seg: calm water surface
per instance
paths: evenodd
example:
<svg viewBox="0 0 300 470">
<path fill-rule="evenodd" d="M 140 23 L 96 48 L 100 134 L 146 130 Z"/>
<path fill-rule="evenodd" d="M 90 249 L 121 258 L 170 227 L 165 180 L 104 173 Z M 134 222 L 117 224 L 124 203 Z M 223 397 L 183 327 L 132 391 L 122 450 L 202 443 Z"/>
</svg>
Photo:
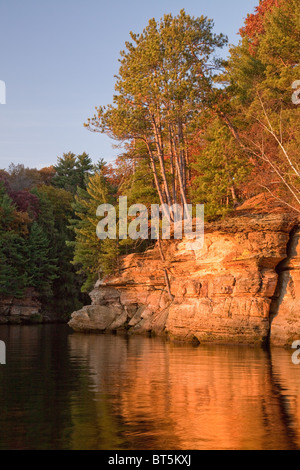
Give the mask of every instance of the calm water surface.
<svg viewBox="0 0 300 470">
<path fill-rule="evenodd" d="M 0 326 L 0 338 L 7 344 L 7 366 L 0 365 L 0 449 L 167 449 L 300 449 L 300 367 L 292 364 L 290 351 L 275 349 L 270 352 L 243 347 L 173 345 L 158 339 L 101 335 L 76 335 L 65 325 L 41 326 Z"/>
</svg>

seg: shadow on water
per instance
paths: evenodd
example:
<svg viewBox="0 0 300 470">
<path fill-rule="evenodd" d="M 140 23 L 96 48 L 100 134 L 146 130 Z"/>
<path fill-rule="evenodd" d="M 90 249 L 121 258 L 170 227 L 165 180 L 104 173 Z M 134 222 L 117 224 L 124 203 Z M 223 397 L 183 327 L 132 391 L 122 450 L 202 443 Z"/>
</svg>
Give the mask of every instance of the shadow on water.
<svg viewBox="0 0 300 470">
<path fill-rule="evenodd" d="M 300 447 L 299 425 L 300 413 L 298 392 L 300 384 L 298 368 L 291 361 L 291 355 L 285 350 L 266 350 L 243 347 L 173 345 L 157 338 L 123 337 L 108 335 L 76 335 L 65 325 L 42 326 L 0 326 L 0 338 L 7 344 L 7 366 L 0 366 L 0 449 L 7 449 L 189 449 L 296 449 Z"/>
<path fill-rule="evenodd" d="M 290 450 L 300 450 L 300 445 L 299 436 L 297 430 L 300 417 L 298 412 L 295 416 L 291 409 L 290 404 L 291 397 L 285 392 L 289 389 L 284 386 L 285 380 L 277 370 L 278 368 L 278 363 L 282 358 L 285 365 L 287 352 L 289 360 L 288 368 L 284 367 L 286 373 L 287 369 L 291 369 L 295 372 L 296 366 L 292 364 L 291 358 L 291 354 L 288 354 L 287 351 L 268 348 L 266 352 L 269 358 L 269 373 L 271 390 L 278 404 L 278 417 L 283 430 L 283 434 L 286 441 L 286 448 Z M 294 384 L 293 378 L 291 378 L 291 384 Z M 297 395 L 294 395 L 293 399 L 298 398 Z M 288 383 L 285 384 L 288 388 Z"/>
<path fill-rule="evenodd" d="M 270 339 L 272 324 L 278 313 L 282 303 L 287 295 L 287 289 L 289 284 L 292 279 L 290 272 L 290 267 L 289 265 L 292 259 L 297 256 L 297 248 L 299 241 L 299 226 L 296 226 L 290 233 L 286 251 L 287 255 L 276 267 L 276 271 L 278 275 L 278 280 L 275 294 L 271 303 L 270 308 L 270 321 L 269 336 L 267 342 L 270 346 Z"/>
</svg>

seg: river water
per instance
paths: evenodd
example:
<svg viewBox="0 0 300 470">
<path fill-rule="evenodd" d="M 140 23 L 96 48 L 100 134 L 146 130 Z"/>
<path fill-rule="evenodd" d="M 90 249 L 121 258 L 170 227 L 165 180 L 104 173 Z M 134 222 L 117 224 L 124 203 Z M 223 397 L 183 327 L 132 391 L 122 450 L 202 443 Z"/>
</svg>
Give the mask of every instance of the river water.
<svg viewBox="0 0 300 470">
<path fill-rule="evenodd" d="M 181 450 L 206 449 L 300 449 L 300 365 L 294 365 L 291 360 L 291 351 L 276 349 L 269 351 L 247 347 L 227 346 L 197 346 L 172 344 L 157 338 L 132 337 L 128 338 L 110 335 L 76 335 L 65 325 L 41 325 L 37 326 L 0 326 L 0 337 L 7 345 L 7 365 L 0 365 L 0 449 L 98 449 L 119 450 L 124 449 Z"/>
</svg>

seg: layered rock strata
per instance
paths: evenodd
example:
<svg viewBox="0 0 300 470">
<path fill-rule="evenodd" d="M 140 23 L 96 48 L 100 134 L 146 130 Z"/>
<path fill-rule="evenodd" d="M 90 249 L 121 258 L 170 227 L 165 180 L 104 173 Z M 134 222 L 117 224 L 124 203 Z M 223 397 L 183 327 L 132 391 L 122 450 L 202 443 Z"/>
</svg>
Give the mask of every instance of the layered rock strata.
<svg viewBox="0 0 300 470">
<path fill-rule="evenodd" d="M 14 297 L 0 297 L 0 324 L 4 324 L 9 323 L 9 324 L 30 323 L 39 323 L 43 321 L 43 317 L 41 313 L 41 304 L 37 297 L 37 294 L 34 289 L 30 288 L 26 290 L 24 297 L 19 299 Z"/>
<path fill-rule="evenodd" d="M 157 246 L 141 254 L 133 254 L 120 258 L 120 275 L 99 280 L 91 294 L 92 304 L 74 313 L 69 324 L 77 332 L 125 331 L 131 333 L 153 333 L 166 336 L 174 340 L 227 343 L 263 344 L 269 340 L 271 324 L 271 340 L 277 345 L 286 345 L 298 335 L 300 340 L 299 299 L 300 285 L 299 260 L 300 252 L 298 224 L 297 218 L 279 209 L 270 213 L 255 207 L 250 210 L 243 208 L 222 221 L 206 224 L 204 246 L 190 250 L 189 240 L 175 240 L 162 242 L 165 259 L 163 263 Z M 165 285 L 164 268 L 169 273 L 172 301 Z"/>
</svg>

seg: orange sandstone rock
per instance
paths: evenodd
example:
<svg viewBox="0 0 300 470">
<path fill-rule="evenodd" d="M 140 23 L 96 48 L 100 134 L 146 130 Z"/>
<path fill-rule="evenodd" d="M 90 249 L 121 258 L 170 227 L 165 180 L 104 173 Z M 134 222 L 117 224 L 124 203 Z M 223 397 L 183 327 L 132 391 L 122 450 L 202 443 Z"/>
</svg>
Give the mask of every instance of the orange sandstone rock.
<svg viewBox="0 0 300 470">
<path fill-rule="evenodd" d="M 157 246 L 142 254 L 132 254 L 121 258 L 120 276 L 99 280 L 91 294 L 93 304 L 73 314 L 69 325 L 77 331 L 96 331 L 124 330 L 130 333 L 154 333 L 167 336 L 174 340 L 229 343 L 263 344 L 268 340 L 271 326 L 271 341 L 278 345 L 287 345 L 293 338 L 300 339 L 300 275 L 299 266 L 300 256 L 299 231 L 291 234 L 298 221 L 296 216 L 286 213 L 285 209 L 279 208 L 269 213 L 265 206 L 252 203 L 242 207 L 228 218 L 205 225 L 205 240 L 203 249 L 192 251 L 188 249 L 188 240 L 162 241 L 166 262 L 162 264 Z M 169 298 L 165 284 L 163 268 L 168 270 L 173 301 Z"/>
</svg>

